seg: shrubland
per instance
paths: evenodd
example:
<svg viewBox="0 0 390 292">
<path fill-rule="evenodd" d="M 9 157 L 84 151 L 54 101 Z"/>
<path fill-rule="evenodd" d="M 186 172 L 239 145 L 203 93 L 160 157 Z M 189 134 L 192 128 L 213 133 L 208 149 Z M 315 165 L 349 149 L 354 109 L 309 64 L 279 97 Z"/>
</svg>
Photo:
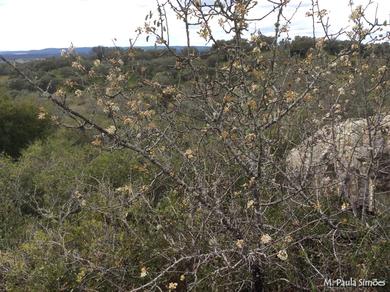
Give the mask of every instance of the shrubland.
<svg viewBox="0 0 390 292">
<path fill-rule="evenodd" d="M 325 290 L 325 279 L 346 278 L 387 279 L 389 259 L 388 224 L 388 207 L 371 214 L 356 216 L 348 207 L 348 200 L 338 189 L 338 178 L 324 188 L 309 176 L 298 178 L 289 172 L 285 161 L 291 150 L 326 125 L 335 125 L 348 119 L 363 118 L 370 122 L 389 114 L 389 50 L 382 33 L 388 24 L 368 21 L 364 6 L 351 7 L 352 28 L 332 36 L 324 24 L 322 37 L 287 39 L 288 23 L 284 14 L 290 1 L 273 2 L 276 19 L 274 35 L 265 37 L 258 30 L 245 39 L 244 34 L 250 25 L 262 21 L 249 16 L 256 7 L 255 0 L 205 2 L 181 0 L 159 4 L 157 14 L 150 13 L 138 34 L 144 33 L 166 49 L 148 52 L 132 47 L 128 49 L 95 49 L 95 56 L 81 58 L 70 48 L 62 58 L 29 63 L 14 67 L 16 73 L 10 73 L 8 91 L 17 90 L 13 98 L 20 98 L 21 90 L 36 90 L 44 100 L 44 108 L 20 106 L 17 113 L 27 110 L 30 121 L 20 116 L 9 116 L 0 124 L 18 140 L 24 136 L 8 120 L 28 121 L 23 129 L 28 135 L 18 148 L 5 149 L 0 162 L 1 225 L 0 230 L 0 288 L 12 291 L 172 291 L 176 290 L 254 291 Z M 187 26 L 188 48 L 180 52 L 170 47 L 168 17 L 172 11 Z M 190 23 L 205 40 L 213 44 L 209 51 L 201 52 L 191 48 Z M 214 22 L 217 17 L 222 27 L 234 36 L 228 41 L 214 39 Z M 322 23 L 326 15 L 315 1 L 308 16 Z M 7 107 L 19 105 L 3 99 Z M 47 132 L 48 123 L 56 129 Z M 341 35 L 346 35 L 349 39 L 337 40 Z"/>
</svg>

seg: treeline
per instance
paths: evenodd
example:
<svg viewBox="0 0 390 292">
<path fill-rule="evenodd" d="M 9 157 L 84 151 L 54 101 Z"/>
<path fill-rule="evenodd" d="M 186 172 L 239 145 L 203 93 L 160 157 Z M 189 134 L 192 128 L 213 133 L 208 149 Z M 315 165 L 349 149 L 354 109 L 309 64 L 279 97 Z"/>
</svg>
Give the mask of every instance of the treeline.
<svg viewBox="0 0 390 292">
<path fill-rule="evenodd" d="M 289 48 L 291 55 L 298 55 L 302 57 L 306 56 L 307 52 L 315 47 L 315 39 L 311 37 L 303 36 L 296 36 L 295 39 L 290 42 L 287 42 L 283 44 L 286 48 Z M 386 56 L 390 56 L 390 45 L 387 41 L 383 43 L 369 45 L 365 44 L 360 44 L 360 50 L 366 55 L 374 54 L 381 57 Z M 330 40 L 326 40 L 324 44 L 324 50 L 331 55 L 335 55 L 340 53 L 341 51 L 346 50 L 352 46 L 352 42 L 347 40 L 338 40 L 332 39 Z"/>
<path fill-rule="evenodd" d="M 276 44 L 273 37 L 261 35 L 254 36 L 258 40 L 254 43 L 241 38 L 239 47 L 248 50 L 254 49 L 255 46 L 261 45 L 262 50 L 268 51 L 271 46 L 276 46 L 290 54 L 290 56 L 294 56 L 305 57 L 310 49 L 314 49 L 318 40 L 312 37 L 306 36 L 296 36 L 293 40 L 287 39 L 283 39 Z M 374 54 L 380 57 L 390 56 L 390 42 L 384 42 L 382 43 L 369 44 L 360 43 L 359 47 L 366 57 L 367 55 Z M 336 55 L 344 50 L 348 50 L 352 46 L 353 42 L 349 40 L 329 39 L 330 40 L 325 39 L 323 48 L 329 55 Z M 219 48 L 233 48 L 238 46 L 237 41 L 233 39 L 228 41 L 218 41 L 216 45 L 213 45 L 211 51 L 216 50 Z"/>
<path fill-rule="evenodd" d="M 167 85 L 188 81 L 192 77 L 183 70 L 177 70 L 177 58 L 171 54 L 173 50 L 178 57 L 185 57 L 189 55 L 200 56 L 199 60 L 208 68 L 207 72 L 212 73 L 218 64 L 228 61 L 229 51 L 237 47 L 245 51 L 253 50 L 256 46 L 260 46 L 262 51 L 269 51 L 274 44 L 274 38 L 262 35 L 259 35 L 256 42 L 250 42 L 243 38 L 238 45 L 235 39 L 225 41 L 223 40 L 218 41 L 208 50 L 199 50 L 196 48 L 187 48 L 179 50 L 172 47 L 169 52 L 162 47 L 157 47 L 156 50 L 146 50 L 139 48 L 132 50 L 130 55 L 128 49 L 103 47 L 93 47 L 91 55 L 87 58 L 83 59 L 83 65 L 87 72 L 93 65 L 93 61 L 97 59 L 101 61 L 120 57 L 125 63 L 131 63 L 134 67 L 134 59 L 136 62 L 139 76 Z M 63 83 L 67 79 L 73 80 L 75 83 L 82 84 L 80 75 L 75 75 L 72 69 L 72 63 L 70 59 L 53 57 L 43 60 L 36 60 L 18 65 L 42 88 L 47 88 L 49 92 L 53 93 L 58 89 L 58 85 Z M 277 46 L 291 56 L 296 56 L 302 58 L 306 56 L 310 49 L 315 48 L 315 39 L 307 36 L 297 36 L 292 40 L 283 40 L 278 43 Z M 33 90 L 33 86 L 8 68 L 5 64 L 0 64 L 0 76 L 9 75 L 9 81 L 8 85 L 10 90 L 15 92 L 25 90 L 29 91 Z M 384 58 L 390 56 L 390 44 L 387 42 L 369 45 L 360 44 L 359 49 L 367 56 L 371 54 Z M 331 55 L 336 55 L 352 46 L 351 40 L 333 40 L 326 40 L 324 43 L 324 50 Z M 103 72 L 109 68 L 104 66 L 99 69 Z M 138 77 L 134 75 L 134 80 Z"/>
</svg>

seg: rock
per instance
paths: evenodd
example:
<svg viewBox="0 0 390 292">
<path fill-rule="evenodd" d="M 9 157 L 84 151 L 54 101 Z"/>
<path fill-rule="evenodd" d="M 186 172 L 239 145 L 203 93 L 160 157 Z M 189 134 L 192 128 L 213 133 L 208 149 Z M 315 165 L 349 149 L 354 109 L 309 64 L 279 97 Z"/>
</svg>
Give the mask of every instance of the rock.
<svg viewBox="0 0 390 292">
<path fill-rule="evenodd" d="M 355 215 L 370 213 L 374 213 L 375 205 L 375 193 L 390 194 L 390 115 L 384 116 L 371 117 L 367 119 L 349 119 L 343 122 L 332 125 L 326 125 L 289 152 L 286 162 L 287 170 L 293 181 L 314 186 L 322 190 L 323 195 L 327 185 L 338 185 L 338 194 L 345 197 L 349 202 Z"/>
</svg>

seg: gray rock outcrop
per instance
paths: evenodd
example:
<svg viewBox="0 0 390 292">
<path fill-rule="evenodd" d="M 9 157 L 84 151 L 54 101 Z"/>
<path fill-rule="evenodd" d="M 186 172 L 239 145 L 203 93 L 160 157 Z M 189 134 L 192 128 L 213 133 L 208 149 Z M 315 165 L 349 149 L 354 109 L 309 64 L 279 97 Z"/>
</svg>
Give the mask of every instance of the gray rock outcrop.
<svg viewBox="0 0 390 292">
<path fill-rule="evenodd" d="M 310 184 L 318 190 L 323 190 L 322 195 L 326 188 L 325 184 L 331 184 L 336 185 L 337 194 L 343 196 L 349 203 L 355 215 L 370 213 L 375 213 L 376 193 L 389 197 L 390 191 L 390 115 L 371 117 L 367 119 L 349 119 L 333 125 L 326 125 L 289 152 L 287 159 L 287 170 L 293 180 Z"/>
</svg>

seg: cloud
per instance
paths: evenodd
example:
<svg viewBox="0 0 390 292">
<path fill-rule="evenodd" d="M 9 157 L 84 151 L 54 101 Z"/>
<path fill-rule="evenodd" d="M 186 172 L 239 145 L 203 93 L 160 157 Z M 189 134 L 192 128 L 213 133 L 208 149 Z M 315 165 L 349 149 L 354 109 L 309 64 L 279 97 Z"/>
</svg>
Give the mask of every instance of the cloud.
<svg viewBox="0 0 390 292">
<path fill-rule="evenodd" d="M 49 47 L 66 47 L 72 42 L 77 46 L 112 45 L 112 39 L 117 38 L 121 45 L 128 45 L 128 38 L 132 36 L 137 26 L 141 25 L 148 10 L 154 7 L 154 1 L 122 0 L 96 0 L 92 1 L 84 0 L 68 0 L 64 1 L 58 0 L 8 0 L 0 9 L 0 26 L 2 30 L 0 36 L 0 50 L 35 49 Z"/>
<path fill-rule="evenodd" d="M 156 0 L 18 0 L 0 0 L 0 50 L 36 49 L 50 47 L 66 47 L 72 42 L 77 46 L 91 46 L 102 45 L 111 46 L 113 38 L 117 38 L 117 44 L 121 46 L 128 46 L 128 38 L 134 38 L 136 28 L 143 25 L 145 15 L 151 10 L 155 10 Z M 311 6 L 311 0 L 291 0 L 288 8 L 284 10 L 284 14 L 287 19 L 296 14 L 289 25 L 291 37 L 298 34 L 304 34 L 311 35 L 311 19 L 304 16 Z M 330 30 L 334 32 L 341 27 L 349 25 L 347 20 L 350 13 L 347 0 L 328 1 L 320 0 L 321 7 L 329 11 Z M 186 41 L 185 32 L 183 23 L 170 12 L 169 19 L 169 25 L 172 45 L 184 45 Z M 247 35 L 259 29 L 265 34 L 272 34 L 274 30 L 274 24 L 276 20 L 276 12 L 261 21 L 251 25 Z M 259 4 L 253 11 L 251 16 L 258 18 L 263 16 L 273 8 L 273 3 L 258 0 Z M 390 0 L 375 0 L 379 7 L 377 17 L 383 20 L 388 19 L 390 10 Z M 218 38 L 229 38 L 233 35 L 226 35 L 218 24 L 218 20 L 214 18 L 212 28 Z M 206 43 L 193 27 L 191 31 L 191 39 L 192 45 L 202 45 Z M 375 13 L 374 5 L 369 12 L 369 16 L 372 20 Z M 147 45 L 143 36 L 139 41 L 138 45 Z M 354 0 L 356 5 L 367 3 L 363 0 Z M 299 10 L 295 10 L 301 1 L 301 6 Z M 316 23 L 316 28 L 320 30 L 320 25 Z M 207 0 L 207 4 L 214 1 Z"/>
</svg>

